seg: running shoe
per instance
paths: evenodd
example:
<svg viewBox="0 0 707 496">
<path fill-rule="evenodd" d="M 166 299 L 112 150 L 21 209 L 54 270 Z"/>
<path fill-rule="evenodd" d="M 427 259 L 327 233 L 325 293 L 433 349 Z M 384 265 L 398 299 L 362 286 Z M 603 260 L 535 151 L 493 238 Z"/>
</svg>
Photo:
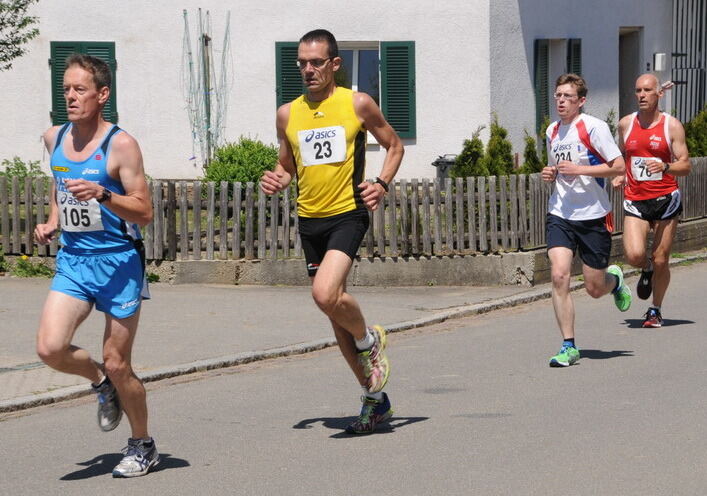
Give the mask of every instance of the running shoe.
<svg viewBox="0 0 707 496">
<path fill-rule="evenodd" d="M 388 380 L 390 369 L 388 360 L 384 352 L 386 346 L 387 340 L 385 329 L 380 326 L 376 325 L 367 329 L 374 336 L 374 343 L 371 348 L 364 350 L 358 352 L 358 359 L 364 370 L 364 373 L 367 379 L 367 387 L 369 392 L 378 392 L 382 390 L 386 384 Z"/>
<path fill-rule="evenodd" d="M 622 269 L 616 265 L 610 265 L 607 270 L 607 272 L 614 275 L 619 279 L 618 287 L 613 292 L 614 301 L 618 309 L 623 312 L 627 311 L 631 305 L 632 297 L 630 288 L 624 284 L 624 279 Z"/>
<path fill-rule="evenodd" d="M 644 321 L 642 327 L 647 328 L 658 328 L 662 327 L 663 319 L 660 310 L 655 308 L 649 308 L 644 317 Z"/>
<path fill-rule="evenodd" d="M 639 298 L 645 300 L 649 298 L 652 292 L 652 282 L 653 270 L 647 271 L 642 270 L 637 286 L 637 294 Z"/>
<path fill-rule="evenodd" d="M 153 439 L 150 447 L 146 447 L 144 440 L 130 438 L 127 445 L 122 451 L 124 456 L 118 465 L 114 468 L 112 473 L 113 477 L 122 477 L 126 478 L 146 475 L 149 471 L 159 463 L 159 455 L 156 448 L 156 444 Z"/>
<path fill-rule="evenodd" d="M 346 433 L 351 434 L 371 434 L 379 424 L 388 420 L 393 416 L 393 411 L 387 394 L 383 392 L 383 399 L 380 401 L 364 396 L 361 399 L 363 403 L 359 417 L 350 425 L 346 429 Z"/>
<path fill-rule="evenodd" d="M 579 360 L 580 356 L 579 350 L 573 346 L 563 345 L 558 354 L 550 358 L 549 363 L 550 367 L 567 367 L 574 364 Z"/>
<path fill-rule="evenodd" d="M 115 429 L 120 423 L 122 416 L 122 411 L 115 386 L 111 383 L 110 379 L 106 376 L 104 381 L 98 386 L 92 386 L 98 397 L 98 409 L 97 414 L 98 424 L 101 430 L 105 432 Z"/>
</svg>

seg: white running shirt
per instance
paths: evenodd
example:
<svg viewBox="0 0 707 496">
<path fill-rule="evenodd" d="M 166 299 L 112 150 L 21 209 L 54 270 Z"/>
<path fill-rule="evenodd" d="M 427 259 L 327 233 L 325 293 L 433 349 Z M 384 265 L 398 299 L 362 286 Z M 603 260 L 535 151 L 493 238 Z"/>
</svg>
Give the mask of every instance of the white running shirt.
<svg viewBox="0 0 707 496">
<path fill-rule="evenodd" d="M 564 160 L 581 165 L 599 165 L 621 156 L 621 152 L 615 142 L 607 124 L 601 120 L 586 114 L 581 115 L 570 124 L 562 125 L 558 120 L 547 127 L 546 138 L 549 164 L 553 166 Z M 584 175 L 568 176 L 558 174 L 553 192 L 548 205 L 548 212 L 567 220 L 591 220 L 606 216 L 611 210 L 611 205 L 604 187 L 605 178 L 596 178 Z M 581 137 L 590 143 L 596 154 L 588 149 Z"/>
</svg>

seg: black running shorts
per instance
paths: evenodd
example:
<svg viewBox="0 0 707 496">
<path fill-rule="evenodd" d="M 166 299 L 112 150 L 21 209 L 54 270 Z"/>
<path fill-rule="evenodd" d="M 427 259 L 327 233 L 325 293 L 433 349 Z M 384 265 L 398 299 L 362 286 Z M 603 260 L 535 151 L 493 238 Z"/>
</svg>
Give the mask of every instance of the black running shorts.
<svg viewBox="0 0 707 496">
<path fill-rule="evenodd" d="M 587 266 L 597 269 L 608 268 L 612 242 L 611 235 L 606 226 L 606 221 L 604 217 L 596 219 L 580 221 L 567 220 L 555 215 L 548 214 L 546 225 L 546 238 L 548 250 L 554 247 L 565 247 L 570 249 L 575 253 L 579 251 L 580 258 Z"/>
<path fill-rule="evenodd" d="M 642 200 L 624 200 L 624 210 L 626 215 L 639 218 L 648 221 L 667 220 L 677 217 L 682 211 L 682 206 L 680 190 L 675 190 L 669 194 L 652 199 Z"/>
<path fill-rule="evenodd" d="M 344 252 L 353 260 L 358 250 L 369 225 L 369 216 L 367 210 L 359 209 L 325 218 L 315 218 L 299 217 L 299 232 L 306 259 L 308 275 L 313 278 L 320 264 L 328 250 L 336 250 Z"/>
</svg>

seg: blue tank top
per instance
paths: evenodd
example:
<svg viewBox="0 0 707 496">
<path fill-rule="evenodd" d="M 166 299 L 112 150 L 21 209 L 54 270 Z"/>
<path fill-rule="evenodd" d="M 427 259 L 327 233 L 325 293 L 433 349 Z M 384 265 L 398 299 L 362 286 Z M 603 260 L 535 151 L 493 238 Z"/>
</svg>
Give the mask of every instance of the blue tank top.
<svg viewBox="0 0 707 496">
<path fill-rule="evenodd" d="M 51 157 L 50 165 L 56 188 L 56 199 L 59 212 L 59 221 L 61 228 L 61 243 L 67 251 L 79 253 L 98 253 L 122 251 L 134 246 L 134 241 L 141 238 L 137 224 L 130 224 L 94 199 L 87 201 L 78 201 L 63 184 L 66 179 L 82 179 L 95 182 L 115 193 L 125 194 L 122 184 L 108 175 L 107 168 L 108 157 L 112 137 L 123 130 L 114 125 L 106 134 L 101 144 L 86 160 L 79 162 L 70 160 L 65 156 L 63 148 L 63 139 L 73 124 L 67 123 L 59 129 L 54 150 Z"/>
</svg>

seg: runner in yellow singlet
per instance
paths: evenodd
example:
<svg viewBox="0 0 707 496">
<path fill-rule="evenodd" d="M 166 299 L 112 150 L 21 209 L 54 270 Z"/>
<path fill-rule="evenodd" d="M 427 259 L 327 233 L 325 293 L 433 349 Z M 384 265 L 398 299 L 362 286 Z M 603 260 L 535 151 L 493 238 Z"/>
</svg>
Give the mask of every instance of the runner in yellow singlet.
<svg viewBox="0 0 707 496">
<path fill-rule="evenodd" d="M 381 326 L 367 327 L 358 303 L 346 290 L 346 279 L 369 223 L 367 210 L 375 210 L 383 199 L 400 165 L 404 151 L 401 141 L 370 95 L 335 86 L 334 74 L 342 65 L 335 38 L 329 31 L 319 29 L 309 32 L 300 39 L 297 63 L 307 90 L 306 94 L 279 108 L 277 112 L 277 132 L 279 144 L 279 160 L 273 171 L 266 171 L 261 180 L 261 189 L 267 194 L 277 194 L 297 178 L 299 231 L 312 284 L 312 296 L 317 305 L 329 318 L 342 353 L 352 369 L 364 391 L 361 415 L 345 430 L 351 434 L 368 434 L 393 414 L 388 395 L 382 391 L 387 382 L 390 368 L 385 352 L 386 334 Z M 380 176 L 373 182 L 364 181 L 366 131 L 371 132 L 379 144 L 387 150 Z"/>
</svg>

